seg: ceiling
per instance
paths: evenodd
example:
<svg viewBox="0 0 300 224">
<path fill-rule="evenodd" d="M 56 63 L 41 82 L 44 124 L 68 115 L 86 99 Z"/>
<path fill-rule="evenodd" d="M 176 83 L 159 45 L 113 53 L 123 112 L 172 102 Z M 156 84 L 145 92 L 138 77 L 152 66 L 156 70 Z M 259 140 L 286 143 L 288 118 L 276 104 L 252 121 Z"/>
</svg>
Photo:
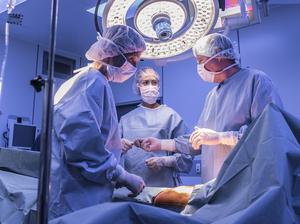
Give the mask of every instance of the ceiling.
<svg viewBox="0 0 300 224">
<path fill-rule="evenodd" d="M 93 15 L 86 10 L 95 6 L 95 0 L 64 0 L 59 2 L 58 18 L 57 29 L 57 40 L 56 45 L 58 49 L 77 54 L 83 55 L 91 43 L 96 40 L 96 35 L 94 25 Z M 10 38 L 21 40 L 32 43 L 48 46 L 51 10 L 51 0 L 27 0 L 27 1 L 16 6 L 14 12 L 23 14 L 24 16 L 22 26 L 15 25 L 11 25 Z M 300 0 L 270 0 L 269 4 L 300 4 Z M 4 35 L 6 19 L 7 15 L 5 12 L 0 14 L 0 35 Z"/>
<path fill-rule="evenodd" d="M 95 0 L 64 0 L 59 2 L 58 18 L 57 27 L 57 38 L 56 45 L 59 49 L 73 53 L 82 54 L 96 38 L 93 15 L 85 10 L 95 6 Z M 22 26 L 14 25 L 10 25 L 10 38 L 21 40 L 32 43 L 48 46 L 51 14 L 51 0 L 28 0 L 25 2 L 16 6 L 14 12 L 24 14 Z M 7 13 L 0 13 L 0 34 L 4 36 L 6 17 L 7 19 Z"/>
</svg>

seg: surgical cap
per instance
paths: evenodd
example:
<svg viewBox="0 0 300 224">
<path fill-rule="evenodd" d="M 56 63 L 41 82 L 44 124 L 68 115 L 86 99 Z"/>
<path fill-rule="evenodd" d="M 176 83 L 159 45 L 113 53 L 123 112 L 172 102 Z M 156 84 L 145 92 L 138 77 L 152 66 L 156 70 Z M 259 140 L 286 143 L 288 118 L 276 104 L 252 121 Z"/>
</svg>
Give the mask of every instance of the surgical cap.
<svg viewBox="0 0 300 224">
<path fill-rule="evenodd" d="M 142 67 L 144 68 L 139 69 L 136 73 L 134 77 L 133 86 L 132 86 L 133 88 L 133 92 L 138 95 L 140 95 L 140 91 L 138 85 L 141 80 L 143 74 L 146 74 L 151 73 L 155 75 L 158 82 L 160 79 L 160 77 L 158 73 L 153 69 L 149 67 Z"/>
<path fill-rule="evenodd" d="M 193 48 L 193 53 L 195 57 L 200 56 L 212 57 L 217 54 L 217 53 L 222 52 L 218 57 L 222 58 L 231 59 L 237 61 L 239 60 L 239 55 L 235 50 L 232 42 L 229 38 L 224 35 L 218 33 L 214 33 L 205 36 L 199 39 L 196 43 Z"/>
<path fill-rule="evenodd" d="M 91 45 L 90 49 L 87 51 L 85 55 L 88 60 L 93 61 L 99 62 L 106 58 L 116 56 L 122 54 L 137 52 L 143 52 L 146 48 L 145 42 L 141 35 L 129 26 L 121 25 L 115 25 L 110 27 L 104 32 L 103 37 L 99 37 L 95 43 Z"/>
</svg>

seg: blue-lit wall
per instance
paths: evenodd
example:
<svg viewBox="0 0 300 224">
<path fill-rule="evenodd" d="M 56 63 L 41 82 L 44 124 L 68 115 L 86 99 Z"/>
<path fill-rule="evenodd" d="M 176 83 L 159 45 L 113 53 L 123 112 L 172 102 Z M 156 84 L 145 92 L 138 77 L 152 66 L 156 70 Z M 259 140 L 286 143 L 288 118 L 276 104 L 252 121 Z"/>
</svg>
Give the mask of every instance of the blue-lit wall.
<svg viewBox="0 0 300 224">
<path fill-rule="evenodd" d="M 36 44 L 25 42 L 21 40 L 10 38 L 7 60 L 0 104 L 0 146 L 4 146 L 4 140 L 2 135 L 6 130 L 7 117 L 12 115 L 14 116 L 26 118 L 40 129 L 41 128 L 44 92 L 34 93 L 34 88 L 30 85 L 30 81 L 35 77 L 42 74 L 42 61 L 43 53 L 47 48 L 47 47 Z M 57 54 L 72 58 L 76 60 L 76 66 L 79 67 L 80 61 L 80 56 L 67 52 L 57 50 Z M 2 63 L 4 51 L 4 44 L 0 44 L 0 62 Z M 54 79 L 54 88 L 56 88 L 56 84 L 62 82 L 58 79 Z M 0 43 L 4 43 L 4 37 L 0 35 Z M 42 77 L 46 79 L 46 75 Z"/>
<path fill-rule="evenodd" d="M 283 7 L 278 7 L 271 9 L 270 16 L 263 19 L 263 23 L 258 26 L 249 27 L 249 28 L 241 30 L 240 34 L 241 42 L 241 53 L 243 60 L 243 65 L 257 68 L 263 70 L 271 77 L 281 96 L 286 110 L 300 118 L 300 102 L 298 98 L 300 95 L 300 90 L 299 86 L 300 80 L 300 12 L 300 4 L 296 5 L 291 5 Z"/>
<path fill-rule="evenodd" d="M 1 145 L 2 147 L 3 143 L 2 134 L 6 129 L 7 116 L 12 115 L 16 115 L 22 117 L 28 117 L 30 120 L 32 117 L 33 99 L 34 93 L 33 88 L 29 84 L 29 80 L 33 78 L 34 76 L 36 64 L 36 47 L 32 45 L 27 44 L 21 41 L 12 40 L 10 43 L 9 48 L 5 73 L 5 77 L 3 85 L 1 100 L 1 108 L 0 123 Z M 4 44 L 0 44 L 1 59 L 1 63 L 3 56 L 4 48 Z M 4 43 L 4 39 L 1 37 L 1 43 Z"/>
</svg>

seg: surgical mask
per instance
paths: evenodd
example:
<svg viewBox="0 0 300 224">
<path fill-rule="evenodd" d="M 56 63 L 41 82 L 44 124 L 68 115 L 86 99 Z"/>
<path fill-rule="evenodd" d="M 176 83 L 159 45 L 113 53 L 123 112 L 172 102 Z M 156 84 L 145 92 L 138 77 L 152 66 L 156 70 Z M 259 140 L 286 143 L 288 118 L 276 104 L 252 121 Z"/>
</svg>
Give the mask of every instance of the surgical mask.
<svg viewBox="0 0 300 224">
<path fill-rule="evenodd" d="M 109 78 L 109 81 L 120 83 L 124 82 L 127 80 L 136 73 L 137 69 L 137 68 L 132 65 L 131 63 L 126 60 L 124 64 L 120 67 L 116 67 L 109 64 L 104 63 L 107 67 L 107 70 Z"/>
<path fill-rule="evenodd" d="M 125 60 L 124 64 L 120 67 L 118 67 L 102 62 L 101 63 L 107 66 L 108 80 L 113 82 L 120 83 L 124 82 L 127 80 L 136 73 L 137 69 L 137 68 L 130 63 L 121 51 L 118 51 L 119 55 L 122 55 Z M 119 47 L 112 41 L 108 39 L 104 38 L 102 38 L 109 42 L 113 45 L 118 49 Z"/>
<path fill-rule="evenodd" d="M 156 103 L 157 99 L 159 95 L 159 90 L 158 86 L 148 85 L 146 86 L 142 86 L 138 88 L 140 88 L 141 96 L 143 101 L 149 104 L 153 104 Z"/>
<path fill-rule="evenodd" d="M 216 75 L 220 74 L 225 71 L 239 64 L 235 63 L 222 69 L 222 70 L 217 72 L 209 71 L 205 68 L 205 65 L 214 58 L 215 58 L 219 55 L 225 52 L 223 51 L 222 51 L 220 52 L 209 59 L 204 63 L 200 64 L 197 64 L 197 71 L 200 77 L 205 81 L 210 82 L 214 82 L 215 78 Z"/>
</svg>

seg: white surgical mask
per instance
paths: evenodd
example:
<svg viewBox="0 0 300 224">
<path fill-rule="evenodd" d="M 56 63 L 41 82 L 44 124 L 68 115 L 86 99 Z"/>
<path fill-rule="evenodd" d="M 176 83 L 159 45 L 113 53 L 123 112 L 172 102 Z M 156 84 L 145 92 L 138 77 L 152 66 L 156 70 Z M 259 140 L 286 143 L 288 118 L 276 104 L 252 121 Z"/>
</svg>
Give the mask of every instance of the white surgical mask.
<svg viewBox="0 0 300 224">
<path fill-rule="evenodd" d="M 116 67 L 106 63 L 108 75 L 109 76 L 109 80 L 113 82 L 120 83 L 124 82 L 127 80 L 136 73 L 137 69 L 137 68 L 132 65 L 131 63 L 126 60 L 124 64 L 120 67 Z"/>
<path fill-rule="evenodd" d="M 138 88 L 140 88 L 141 96 L 143 101 L 149 104 L 153 104 L 156 103 L 157 99 L 159 95 L 159 90 L 158 86 L 148 85 L 146 86 L 142 86 Z"/>
<path fill-rule="evenodd" d="M 120 83 L 124 82 L 127 80 L 136 73 L 137 69 L 137 68 L 130 63 L 121 51 L 118 51 L 119 55 L 122 55 L 125 60 L 124 64 L 120 67 L 117 67 L 103 62 L 101 63 L 107 65 L 108 80 L 113 82 Z M 104 38 L 105 39 L 113 45 L 115 45 L 117 49 L 119 48 L 114 42 L 108 39 Z"/>
<path fill-rule="evenodd" d="M 204 64 L 197 64 L 197 71 L 199 76 L 205 81 L 209 82 L 213 82 L 215 77 L 215 73 L 214 75 L 213 73 L 208 71 L 204 68 Z"/>
<path fill-rule="evenodd" d="M 197 71 L 200 77 L 205 81 L 210 82 L 214 82 L 215 78 L 216 75 L 220 74 L 225 71 L 239 64 L 235 63 L 222 69 L 222 70 L 217 72 L 209 71 L 205 68 L 205 64 L 206 64 L 214 58 L 215 58 L 219 55 L 223 53 L 223 52 L 224 51 L 220 52 L 209 59 L 204 63 L 200 64 L 197 64 Z"/>
</svg>

